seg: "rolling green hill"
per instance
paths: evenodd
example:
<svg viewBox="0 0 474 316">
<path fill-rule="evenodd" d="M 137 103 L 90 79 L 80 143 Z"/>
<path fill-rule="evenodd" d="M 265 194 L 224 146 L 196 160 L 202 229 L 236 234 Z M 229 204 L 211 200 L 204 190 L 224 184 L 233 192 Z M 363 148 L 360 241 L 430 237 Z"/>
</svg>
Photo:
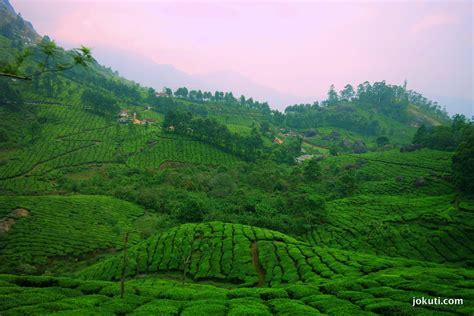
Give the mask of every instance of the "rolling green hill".
<svg viewBox="0 0 474 316">
<path fill-rule="evenodd" d="M 456 205 L 456 200 L 452 195 L 432 197 L 374 196 L 365 196 L 361 195 L 352 198 L 336 200 L 328 204 L 328 222 L 314 227 L 307 237 L 310 242 L 315 245 L 322 244 L 340 249 L 351 250 L 388 256 L 395 256 L 434 262 L 461 264 L 470 268 L 473 264 L 474 252 L 470 239 L 472 235 L 472 231 L 474 216 L 472 212 L 474 205 L 471 201 L 463 206 Z"/>
<path fill-rule="evenodd" d="M 467 140 L 473 128 L 461 117 L 449 118 L 440 106 L 403 87 L 379 82 L 361 84 L 353 94 L 331 92 L 327 101 L 289 106 L 284 113 L 270 109 L 269 104 L 227 92 L 204 92 L 183 88 L 163 94 L 132 82 L 94 61 L 62 71 L 45 72 L 31 80 L 13 80 L 1 74 L 12 67 L 27 47 L 33 52 L 15 71 L 21 74 L 39 67 L 44 57 L 41 45 L 52 45 L 51 39 L 37 35 L 32 26 L 14 13 L 6 0 L 0 0 L 0 195 L 0 274 L 0 315 L 291 315 L 472 315 L 474 311 L 474 199 L 471 192 L 460 186 L 459 176 L 471 168 L 458 162 L 473 153 Z M 463 298 L 463 304 L 412 306 L 413 298 Z M 56 66 L 71 57 L 71 53 L 56 46 L 50 67 Z M 453 173 L 453 161 L 459 163 Z"/>
<path fill-rule="evenodd" d="M 183 301 L 207 300 L 211 306 L 215 296 L 220 296 L 220 313 L 225 314 L 232 305 L 228 300 L 239 298 L 250 298 L 269 307 L 275 313 L 285 306 L 290 310 L 312 313 L 402 313 L 411 314 L 413 310 L 409 303 L 413 297 L 462 297 L 468 302 L 474 293 L 469 287 L 474 276 L 470 270 L 411 260 L 365 255 L 323 247 L 313 246 L 276 232 L 243 225 L 234 225 L 215 222 L 195 225 L 187 224 L 155 236 L 131 248 L 128 253 L 125 274 L 128 278 L 141 277 L 127 283 L 128 290 L 135 287 L 135 293 L 148 293 L 139 286 L 153 286 L 154 297 L 182 301 L 176 305 L 190 306 L 195 303 L 183 303 Z M 123 259 L 121 255 L 107 260 L 80 271 L 81 278 L 113 280 L 119 279 L 123 265 Z M 182 269 L 187 269 L 189 278 L 197 282 L 214 284 L 222 288 L 237 287 L 241 289 L 225 290 L 216 288 L 215 295 L 199 292 L 199 287 L 159 281 L 164 278 L 182 279 Z M 84 294 L 88 283 L 91 287 L 89 294 L 96 293 L 108 296 L 118 296 L 117 284 L 94 281 L 77 286 Z M 473 307 L 470 302 L 462 308 L 433 306 L 417 309 L 417 313 L 433 314 L 455 310 L 462 313 L 469 313 Z M 208 312 L 216 306 L 203 307 Z M 258 305 L 264 313 L 266 307 Z M 258 288 L 241 288 L 254 285 Z M 170 283 L 174 292 L 168 290 Z"/>
<path fill-rule="evenodd" d="M 0 196 L 0 261 L 5 262 L 1 266 L 1 272 L 12 272 L 37 274 L 54 269 L 53 265 L 62 261 L 69 261 L 71 265 L 79 260 L 93 259 L 100 254 L 115 252 L 123 247 L 123 233 L 135 227 L 134 222 L 140 217 L 144 215 L 144 211 L 135 205 L 106 196 L 89 196 L 78 195 L 72 196 Z M 130 243 L 136 243 L 140 238 L 139 231 L 135 230 L 130 237 Z"/>
</svg>

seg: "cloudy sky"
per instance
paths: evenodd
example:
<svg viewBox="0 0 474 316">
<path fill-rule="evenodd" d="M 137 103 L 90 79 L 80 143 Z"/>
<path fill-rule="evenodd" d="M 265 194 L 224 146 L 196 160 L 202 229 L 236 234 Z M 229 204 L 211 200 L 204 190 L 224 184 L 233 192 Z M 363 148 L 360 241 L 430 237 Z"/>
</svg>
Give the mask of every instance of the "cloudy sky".
<svg viewBox="0 0 474 316">
<path fill-rule="evenodd" d="M 323 97 L 331 83 L 340 89 L 347 83 L 357 84 L 366 81 L 385 80 L 390 83 L 401 84 L 407 78 L 409 87 L 426 95 L 473 100 L 473 1 L 299 1 L 265 1 L 257 3 L 253 1 L 181 1 L 89 0 L 11 0 L 12 4 L 27 20 L 31 21 L 40 34 L 46 34 L 64 45 L 75 46 L 82 44 L 93 47 L 124 50 L 162 64 L 170 64 L 187 73 L 204 73 L 223 70 L 236 72 L 258 83 L 284 93 L 306 97 Z"/>
</svg>

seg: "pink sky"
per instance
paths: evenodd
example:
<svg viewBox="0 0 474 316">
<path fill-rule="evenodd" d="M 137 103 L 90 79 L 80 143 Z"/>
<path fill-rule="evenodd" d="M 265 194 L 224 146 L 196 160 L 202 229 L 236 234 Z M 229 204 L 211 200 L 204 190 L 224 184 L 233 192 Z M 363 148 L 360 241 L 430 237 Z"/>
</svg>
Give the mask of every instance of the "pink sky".
<svg viewBox="0 0 474 316">
<path fill-rule="evenodd" d="M 385 80 L 390 83 L 400 84 L 407 78 L 409 87 L 425 94 L 473 99 L 473 6 L 471 1 L 304 1 L 300 2 L 268 1 L 257 3 L 250 1 L 145 1 L 11 0 L 12 4 L 27 20 L 31 21 L 40 34 L 46 34 L 66 46 L 84 45 L 94 47 L 117 48 L 145 56 L 161 64 L 171 64 L 188 73 L 202 73 L 224 70 L 235 71 L 257 82 L 285 93 L 306 96 L 323 96 L 329 85 L 334 83 L 339 90 L 347 83 L 357 84 L 366 81 Z"/>
</svg>

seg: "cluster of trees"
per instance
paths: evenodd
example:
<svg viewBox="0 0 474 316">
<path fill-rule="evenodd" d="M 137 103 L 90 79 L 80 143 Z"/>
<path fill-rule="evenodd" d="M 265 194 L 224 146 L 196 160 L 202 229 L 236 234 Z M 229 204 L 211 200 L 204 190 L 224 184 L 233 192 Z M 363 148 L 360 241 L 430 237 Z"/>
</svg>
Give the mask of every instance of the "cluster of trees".
<svg viewBox="0 0 474 316">
<path fill-rule="evenodd" d="M 425 147 L 433 149 L 451 151 L 455 150 L 460 143 L 464 140 L 466 136 L 473 127 L 464 115 L 456 115 L 452 118 L 451 125 L 427 126 L 423 124 L 418 129 L 413 138 L 413 144 L 419 145 L 419 147 Z"/>
<path fill-rule="evenodd" d="M 93 90 L 85 90 L 81 96 L 81 103 L 84 109 L 92 112 L 102 116 L 109 116 L 116 115 L 120 108 L 116 103 L 115 99 L 103 93 L 98 92 Z"/>
<path fill-rule="evenodd" d="M 247 160 L 254 160 L 261 155 L 263 147 L 263 141 L 260 132 L 254 127 L 249 135 L 244 136 L 237 134 L 231 133 L 228 128 L 224 125 L 211 118 L 194 117 L 191 112 L 170 110 L 165 116 L 163 124 L 163 128 L 183 135 L 187 135 L 232 153 Z"/>
<path fill-rule="evenodd" d="M 264 113 L 270 113 L 271 110 L 267 102 L 261 102 L 253 100 L 253 98 L 246 98 L 243 94 L 238 98 L 234 97 L 233 92 L 227 92 L 215 91 L 214 93 L 206 91 L 196 90 L 189 90 L 185 87 L 178 88 L 173 94 L 171 89 L 165 87 L 165 94 L 170 97 L 174 96 L 180 98 L 186 99 L 195 102 L 209 102 L 222 103 L 227 105 L 238 106 L 243 106 L 252 109 L 257 110 Z"/>
<path fill-rule="evenodd" d="M 428 99 L 421 94 L 411 90 L 407 90 L 409 91 L 406 91 L 408 98 L 409 102 L 413 104 L 418 106 L 420 108 L 432 113 L 436 114 L 439 119 L 446 121 L 450 118 L 445 108 L 438 104 L 438 102 L 434 102 Z"/>
<path fill-rule="evenodd" d="M 339 93 L 332 84 L 328 92 L 327 99 L 320 103 L 316 102 L 309 104 L 299 104 L 288 106 L 285 110 L 285 115 L 273 115 L 275 123 L 284 122 L 287 126 L 295 128 L 310 128 L 316 126 L 333 126 L 347 129 L 368 135 L 379 135 L 386 132 L 377 119 L 377 115 L 384 115 L 404 123 L 409 120 L 408 107 L 410 103 L 417 105 L 423 110 L 435 115 L 442 120 L 446 120 L 447 116 L 437 103 L 433 103 L 414 91 L 407 91 L 405 82 L 404 86 L 390 85 L 382 81 L 371 84 L 367 82 L 360 84 L 355 88 L 348 83 Z"/>
<path fill-rule="evenodd" d="M 425 147 L 433 149 L 451 151 L 456 151 L 452 159 L 453 165 L 453 174 L 455 182 L 460 191 L 472 194 L 474 193 L 474 127 L 464 115 L 455 115 L 452 120 L 450 125 L 443 125 L 432 127 L 428 127 L 421 125 L 418 129 L 414 137 L 413 142 L 417 147 Z"/>
<path fill-rule="evenodd" d="M 453 173 L 455 182 L 458 188 L 463 192 L 469 194 L 474 195 L 474 127 L 472 126 L 469 128 L 465 129 L 464 134 L 459 143 L 457 147 L 456 152 L 452 159 L 453 167 Z"/>
<path fill-rule="evenodd" d="M 383 133 L 383 130 L 377 120 L 371 117 L 365 112 L 361 111 L 347 104 L 342 104 L 335 106 L 325 106 L 324 102 L 321 106 L 318 102 L 311 104 L 303 104 L 291 106 L 286 108 L 285 111 L 284 123 L 288 126 L 293 128 L 304 129 L 311 128 L 317 126 L 327 126 L 338 127 L 358 132 L 367 135 L 377 135 Z"/>
<path fill-rule="evenodd" d="M 367 81 L 358 85 L 355 90 L 352 85 L 348 84 L 338 93 L 333 85 L 330 86 L 327 99 L 321 103 L 326 106 L 333 106 L 342 104 L 353 101 L 365 107 L 374 109 L 381 113 L 403 122 L 407 120 L 408 117 L 407 108 L 409 104 L 409 99 L 405 86 L 389 85 L 382 81 L 371 84 Z"/>
<path fill-rule="evenodd" d="M 104 174 L 90 179 L 75 179 L 65 176 L 58 182 L 62 189 L 86 194 L 105 194 L 136 203 L 150 211 L 161 214 L 160 220 L 170 227 L 178 223 L 211 221 L 215 220 L 253 225 L 273 229 L 292 234 L 302 234 L 312 226 L 317 225 L 326 221 L 325 199 L 348 196 L 357 192 L 357 175 L 346 170 L 322 170 L 317 161 L 309 161 L 305 164 L 291 166 L 270 161 L 257 160 L 256 162 L 243 162 L 231 167 L 188 166 L 184 168 L 167 168 L 160 170 L 133 169 L 118 165 L 108 166 Z"/>
</svg>

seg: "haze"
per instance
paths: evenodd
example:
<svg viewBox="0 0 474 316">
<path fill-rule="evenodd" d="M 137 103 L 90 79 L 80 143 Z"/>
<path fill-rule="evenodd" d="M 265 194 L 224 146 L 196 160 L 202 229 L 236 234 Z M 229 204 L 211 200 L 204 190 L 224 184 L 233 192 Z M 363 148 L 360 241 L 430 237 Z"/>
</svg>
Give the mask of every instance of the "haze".
<svg viewBox="0 0 474 316">
<path fill-rule="evenodd" d="M 26 20 L 30 20 L 41 35 L 48 35 L 66 47 L 74 47 L 83 44 L 94 48 L 99 61 L 116 69 L 126 76 L 129 72 L 134 80 L 161 89 L 160 84 L 170 86 L 182 84 L 196 85 L 203 84 L 203 89 L 222 88 L 247 95 L 270 100 L 271 105 L 280 109 L 292 102 L 306 102 L 323 98 L 330 84 L 334 84 L 340 91 L 346 83 L 358 84 L 367 81 L 385 80 L 389 83 L 400 84 L 407 78 L 409 87 L 448 106 L 448 111 L 472 115 L 473 87 L 473 6 L 471 1 L 362 2 L 358 1 L 332 2 L 254 2 L 142 1 L 70 1 L 48 0 L 27 1 L 11 0 L 13 4 Z M 133 72 L 134 64 L 131 60 L 141 60 L 150 63 L 173 65 L 177 69 L 171 68 L 174 82 L 154 82 L 149 78 L 159 76 L 160 72 L 149 74 Z"/>
</svg>

